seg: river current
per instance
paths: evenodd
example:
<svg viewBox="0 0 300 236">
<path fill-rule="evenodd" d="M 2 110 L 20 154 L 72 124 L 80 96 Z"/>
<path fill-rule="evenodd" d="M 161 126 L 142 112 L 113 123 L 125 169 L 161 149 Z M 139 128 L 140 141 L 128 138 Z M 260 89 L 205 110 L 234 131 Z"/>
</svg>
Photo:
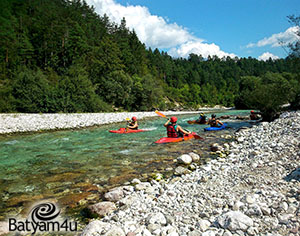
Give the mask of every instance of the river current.
<svg viewBox="0 0 300 236">
<path fill-rule="evenodd" d="M 166 176 L 170 175 L 175 166 L 173 161 L 181 154 L 193 151 L 201 155 L 203 161 L 211 159 L 209 147 L 212 143 L 229 141 L 223 137 L 232 134 L 241 127 L 254 125 L 246 120 L 225 120 L 229 128 L 221 131 L 213 132 L 204 132 L 203 129 L 208 125 L 189 125 L 186 121 L 197 119 L 199 114 L 176 116 L 179 118 L 178 123 L 184 128 L 198 133 L 205 140 L 190 140 L 185 142 L 164 144 L 153 143 L 160 138 L 166 136 L 166 130 L 163 126 L 166 120 L 160 117 L 144 119 L 139 122 L 139 128 L 150 130 L 148 132 L 125 134 L 108 133 L 108 130 L 114 130 L 125 126 L 125 122 L 84 129 L 4 136 L 0 136 L 0 192 L 2 200 L 0 204 L 0 220 L 9 215 L 15 216 L 23 211 L 28 206 L 36 201 L 44 199 L 55 199 L 64 207 L 73 208 L 81 204 L 83 205 L 98 200 L 102 192 L 111 187 L 123 184 L 135 178 L 147 180 L 152 173 L 159 172 Z M 249 110 L 227 110 L 216 113 L 218 117 L 224 115 L 249 115 Z M 212 113 L 207 112 L 207 117 Z"/>
</svg>

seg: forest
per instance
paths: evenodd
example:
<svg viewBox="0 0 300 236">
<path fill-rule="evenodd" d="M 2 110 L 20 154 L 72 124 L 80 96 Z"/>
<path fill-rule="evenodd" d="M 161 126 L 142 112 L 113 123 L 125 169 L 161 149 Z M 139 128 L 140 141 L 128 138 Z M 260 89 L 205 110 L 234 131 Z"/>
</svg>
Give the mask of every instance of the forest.
<svg viewBox="0 0 300 236">
<path fill-rule="evenodd" d="M 127 27 L 125 18 L 118 24 L 112 21 L 105 15 L 99 16 L 94 9 L 81 0 L 0 0 L 0 112 L 24 112 L 33 113 L 78 112 L 135 111 L 149 111 L 155 109 L 175 109 L 179 103 L 182 109 L 196 109 L 204 105 L 221 105 L 260 110 L 267 121 L 273 119 L 284 104 L 291 104 L 292 109 L 300 109 L 300 41 L 289 46 L 289 55 L 283 59 L 260 61 L 254 58 L 219 58 L 215 56 L 204 58 L 200 55 L 190 54 L 188 58 L 173 58 L 163 51 L 146 47 L 139 39 L 135 32 Z M 300 17 L 289 16 L 288 19 L 292 25 L 299 25 Z"/>
</svg>

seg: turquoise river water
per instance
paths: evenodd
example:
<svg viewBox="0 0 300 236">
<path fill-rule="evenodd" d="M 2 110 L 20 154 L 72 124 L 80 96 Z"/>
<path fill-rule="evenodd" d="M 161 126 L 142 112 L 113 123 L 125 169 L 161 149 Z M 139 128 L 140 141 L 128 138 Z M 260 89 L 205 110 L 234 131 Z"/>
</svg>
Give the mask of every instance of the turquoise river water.
<svg viewBox="0 0 300 236">
<path fill-rule="evenodd" d="M 124 126 L 126 122 L 78 130 L 59 131 L 7 136 L 0 136 L 0 192 L 2 200 L 0 204 L 0 216 L 19 214 L 29 204 L 42 199 L 54 198 L 64 206 L 72 208 L 99 199 L 100 193 L 113 186 L 122 184 L 135 178 L 146 179 L 148 174 L 159 172 L 167 175 L 166 169 L 174 168 L 173 159 L 177 158 L 180 154 L 195 151 L 204 158 L 209 158 L 209 147 L 210 143 L 226 141 L 222 138 L 224 134 L 231 134 L 241 127 L 252 125 L 247 121 L 229 120 L 224 122 L 231 128 L 216 132 L 204 132 L 203 128 L 207 125 L 189 125 L 186 121 L 198 118 L 198 114 L 191 115 L 180 115 L 178 123 L 184 128 L 197 132 L 205 140 L 190 140 L 185 142 L 164 144 L 153 144 L 160 138 L 166 136 L 166 131 L 163 126 L 165 119 L 159 117 L 145 119 L 139 122 L 140 128 L 147 128 L 149 132 L 122 134 L 109 133 L 108 130 L 115 130 Z M 230 110 L 218 112 L 216 116 L 227 115 L 248 115 L 250 111 Z"/>
</svg>

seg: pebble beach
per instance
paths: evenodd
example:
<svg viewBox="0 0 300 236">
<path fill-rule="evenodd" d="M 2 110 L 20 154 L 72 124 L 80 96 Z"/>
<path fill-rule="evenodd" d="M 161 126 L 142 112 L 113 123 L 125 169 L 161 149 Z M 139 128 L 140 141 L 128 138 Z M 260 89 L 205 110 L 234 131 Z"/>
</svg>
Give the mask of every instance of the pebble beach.
<svg viewBox="0 0 300 236">
<path fill-rule="evenodd" d="M 239 130 L 231 140 L 221 146 L 213 143 L 212 148 L 219 157 L 213 159 L 204 165 L 196 165 L 200 157 L 194 153 L 188 153 L 180 156 L 175 160 L 178 164 L 176 177 L 164 179 L 159 176 L 149 182 L 145 182 L 135 179 L 126 185 L 112 189 L 104 195 L 105 200 L 88 207 L 91 211 L 100 217 L 91 221 L 81 233 L 85 236 L 99 235 L 112 236 L 150 236 L 154 235 L 163 236 L 272 236 L 300 236 L 300 111 L 283 113 L 280 118 L 270 123 L 263 122 L 250 128 Z"/>
</svg>

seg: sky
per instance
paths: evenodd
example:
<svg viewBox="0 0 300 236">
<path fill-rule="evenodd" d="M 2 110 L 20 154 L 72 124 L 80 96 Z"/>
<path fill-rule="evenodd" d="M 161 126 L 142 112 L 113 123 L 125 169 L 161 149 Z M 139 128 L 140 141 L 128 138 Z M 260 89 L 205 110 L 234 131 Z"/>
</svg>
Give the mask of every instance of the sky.
<svg viewBox="0 0 300 236">
<path fill-rule="evenodd" d="M 300 16 L 300 0 L 86 0 L 87 3 L 94 6 L 97 13 L 102 16 L 105 14 L 114 22 L 120 24 L 122 18 L 125 17 L 127 27 L 131 30 L 135 30 L 141 42 L 153 49 L 157 48 L 166 52 L 173 57 L 180 57 L 187 58 L 191 52 L 206 57 L 216 55 L 221 58 L 225 56 L 236 57 L 252 57 L 261 60 L 284 58 L 288 55 L 288 49 L 286 45 L 300 39 L 295 33 L 299 28 L 291 24 L 288 20 L 287 16 L 293 15 Z"/>
</svg>

